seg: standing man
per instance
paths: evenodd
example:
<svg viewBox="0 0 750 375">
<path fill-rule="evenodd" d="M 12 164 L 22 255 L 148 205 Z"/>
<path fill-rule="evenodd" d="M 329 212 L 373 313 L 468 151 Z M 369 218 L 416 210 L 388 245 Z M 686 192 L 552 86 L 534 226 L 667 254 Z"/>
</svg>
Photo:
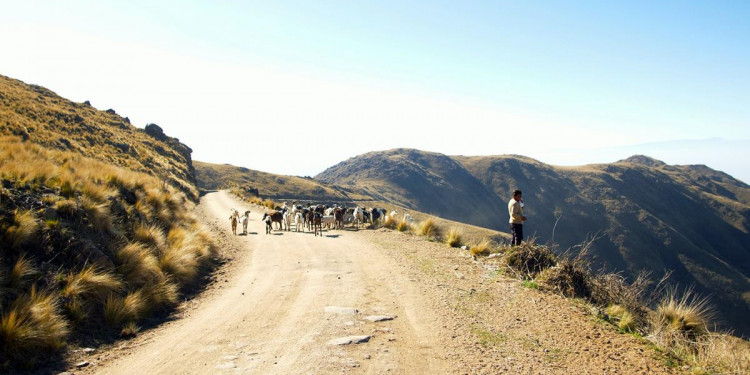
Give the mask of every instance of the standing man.
<svg viewBox="0 0 750 375">
<path fill-rule="evenodd" d="M 523 222 L 527 219 L 523 214 L 523 205 L 522 192 L 519 190 L 514 190 L 512 199 L 508 202 L 508 209 L 510 217 L 509 221 L 512 237 L 511 246 L 515 246 L 520 245 L 523 239 Z"/>
</svg>

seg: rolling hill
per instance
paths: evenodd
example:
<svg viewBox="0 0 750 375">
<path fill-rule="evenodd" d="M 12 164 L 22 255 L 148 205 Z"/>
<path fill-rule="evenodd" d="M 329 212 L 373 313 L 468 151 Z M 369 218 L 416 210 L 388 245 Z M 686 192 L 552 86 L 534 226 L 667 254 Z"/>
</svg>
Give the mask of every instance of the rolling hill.
<svg viewBox="0 0 750 375">
<path fill-rule="evenodd" d="M 349 159 L 319 174 L 315 179 L 349 189 L 361 188 L 386 201 L 396 202 L 405 207 L 496 230 L 507 231 L 507 202 L 512 189 L 523 189 L 528 222 L 524 231 L 540 242 L 555 242 L 562 250 L 573 249 L 585 240 L 596 237 L 592 257 L 595 263 L 609 271 L 617 271 L 631 277 L 643 270 L 649 271 L 656 280 L 667 270 L 674 270 L 670 282 L 686 287 L 692 285 L 701 293 L 709 294 L 718 308 L 722 326 L 731 328 L 741 335 L 750 335 L 750 323 L 745 318 L 750 315 L 750 187 L 728 175 L 703 166 L 672 166 L 645 156 L 635 156 L 615 163 L 577 167 L 554 167 L 523 156 L 450 156 L 408 149 L 368 153 Z"/>
</svg>

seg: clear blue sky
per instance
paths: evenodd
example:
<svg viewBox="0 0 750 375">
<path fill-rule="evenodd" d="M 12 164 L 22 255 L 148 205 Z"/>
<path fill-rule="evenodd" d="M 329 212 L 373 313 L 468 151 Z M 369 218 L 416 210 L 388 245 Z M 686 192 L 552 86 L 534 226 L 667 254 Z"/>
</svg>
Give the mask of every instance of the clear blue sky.
<svg viewBox="0 0 750 375">
<path fill-rule="evenodd" d="M 363 1 L 2 1 L 0 20 L 0 74 L 47 87 L 74 101 L 90 100 L 99 109 L 113 108 L 140 127 L 152 121 L 193 148 L 196 160 L 233 164 L 275 173 L 313 175 L 338 162 L 364 152 L 401 147 L 464 155 L 523 154 L 551 164 L 578 164 L 616 161 L 641 150 L 672 164 L 705 164 L 750 182 L 750 62 L 750 1 L 632 1 L 628 2 L 570 1 L 411 1 L 405 2 Z"/>
</svg>

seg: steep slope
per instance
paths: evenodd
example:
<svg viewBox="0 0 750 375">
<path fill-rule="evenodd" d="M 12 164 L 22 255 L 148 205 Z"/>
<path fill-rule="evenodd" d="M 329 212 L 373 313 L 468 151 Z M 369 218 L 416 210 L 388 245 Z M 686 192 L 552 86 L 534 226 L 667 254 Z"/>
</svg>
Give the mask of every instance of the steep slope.
<svg viewBox="0 0 750 375">
<path fill-rule="evenodd" d="M 456 161 L 444 155 L 409 149 L 396 149 L 387 151 L 367 153 L 350 159 L 328 169 L 314 178 L 326 183 L 340 185 L 352 189 L 360 188 L 378 200 L 388 202 L 453 220 L 461 221 L 493 229 L 504 220 L 503 208 L 491 203 L 498 200 L 497 196 L 488 188 L 470 174 Z"/>
<path fill-rule="evenodd" d="M 41 86 L 31 85 L 0 75 L 0 134 L 12 134 L 20 137 L 25 141 L 32 142 L 51 149 L 72 151 L 78 154 L 135 171 L 148 173 L 179 188 L 195 201 L 197 194 L 191 158 L 192 150 L 177 139 L 165 135 L 159 126 L 151 124 L 142 130 L 133 126 L 127 117 L 123 118 L 111 109 L 102 112 L 91 106 L 88 102 L 76 103 L 68 100 Z"/>
<path fill-rule="evenodd" d="M 498 230 L 507 230 L 507 215 L 505 208 L 511 191 L 517 187 L 523 189 L 527 216 L 526 233 L 541 242 L 551 241 L 575 252 L 577 244 L 597 236 L 591 256 L 600 267 L 633 276 L 643 270 L 650 271 L 656 280 L 667 269 L 674 271 L 671 281 L 684 287 L 694 285 L 699 292 L 712 295 L 712 301 L 718 306 L 720 323 L 743 335 L 750 335 L 750 324 L 743 318 L 750 313 L 750 237 L 748 233 L 748 185 L 703 166 L 670 166 L 648 157 L 638 156 L 612 164 L 577 167 L 555 167 L 521 156 L 448 156 L 412 150 L 391 150 L 366 154 L 347 160 L 315 177 L 327 183 L 361 188 L 383 200 L 453 219 Z"/>
<path fill-rule="evenodd" d="M 15 373 L 40 365 L 57 366 L 65 359 L 64 347 L 106 343 L 124 335 L 134 335 L 142 323 L 159 324 L 151 316 L 170 312 L 191 288 L 206 282 L 202 276 L 212 268 L 217 249 L 191 211 L 197 190 L 194 184 L 189 148 L 168 137 L 154 124 L 140 131 L 112 111 L 97 111 L 87 104 L 72 103 L 43 88 L 0 76 L 0 322 L 0 373 Z"/>
</svg>

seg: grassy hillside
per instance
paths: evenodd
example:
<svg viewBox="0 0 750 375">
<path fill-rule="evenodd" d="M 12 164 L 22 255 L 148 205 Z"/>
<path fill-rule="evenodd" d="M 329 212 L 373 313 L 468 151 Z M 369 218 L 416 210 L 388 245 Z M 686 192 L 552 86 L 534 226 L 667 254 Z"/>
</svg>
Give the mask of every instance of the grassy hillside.
<svg viewBox="0 0 750 375">
<path fill-rule="evenodd" d="M 361 194 L 335 186 L 331 186 L 311 179 L 294 176 L 284 176 L 233 166 L 227 164 L 221 165 L 194 161 L 194 166 L 198 186 L 202 189 L 211 190 L 236 187 L 250 195 L 279 200 L 290 198 L 301 200 L 329 201 L 342 202 L 371 199 Z"/>
<path fill-rule="evenodd" d="M 170 311 L 179 301 L 182 294 L 197 285 L 200 276 L 212 267 L 216 248 L 190 211 L 197 194 L 191 164 L 189 148 L 166 136 L 155 125 L 140 131 L 112 111 L 99 111 L 86 104 L 72 103 L 43 88 L 0 76 L 0 372 L 17 372 L 62 359 L 67 345 L 94 345 L 137 333 L 143 324 L 151 324 L 152 317 Z"/>
<path fill-rule="evenodd" d="M 198 198 L 191 161 L 191 149 L 174 138 L 166 136 L 158 126 L 152 124 L 143 129 L 133 127 L 127 117 L 123 118 L 111 109 L 102 112 L 91 106 L 88 102 L 76 103 L 60 97 L 53 92 L 43 87 L 28 84 L 0 75 L 0 134 L 15 135 L 26 141 L 38 144 L 51 149 L 72 151 L 78 154 L 132 170 L 150 174 L 182 190 L 191 199 Z"/>
<path fill-rule="evenodd" d="M 513 189 L 518 188 L 524 190 L 525 212 L 530 219 L 525 228 L 526 236 L 535 236 L 539 242 L 555 242 L 563 250 L 575 247 L 588 238 L 598 236 L 590 255 L 598 266 L 619 271 L 632 278 L 642 270 L 651 271 L 654 278 L 660 277 L 664 270 L 674 270 L 671 282 L 685 286 L 694 284 L 700 293 L 712 295 L 724 327 L 732 327 L 738 334 L 750 335 L 750 323 L 744 318 L 750 314 L 750 237 L 747 230 L 750 211 L 747 198 L 750 187 L 726 175 L 703 166 L 671 166 L 647 157 L 634 157 L 617 163 L 576 167 L 555 167 L 524 157 L 509 155 L 480 157 L 448 156 L 414 150 L 398 150 L 366 153 L 341 163 L 315 177 L 327 183 L 376 192 L 382 200 L 459 221 L 507 232 L 507 202 Z"/>
</svg>

